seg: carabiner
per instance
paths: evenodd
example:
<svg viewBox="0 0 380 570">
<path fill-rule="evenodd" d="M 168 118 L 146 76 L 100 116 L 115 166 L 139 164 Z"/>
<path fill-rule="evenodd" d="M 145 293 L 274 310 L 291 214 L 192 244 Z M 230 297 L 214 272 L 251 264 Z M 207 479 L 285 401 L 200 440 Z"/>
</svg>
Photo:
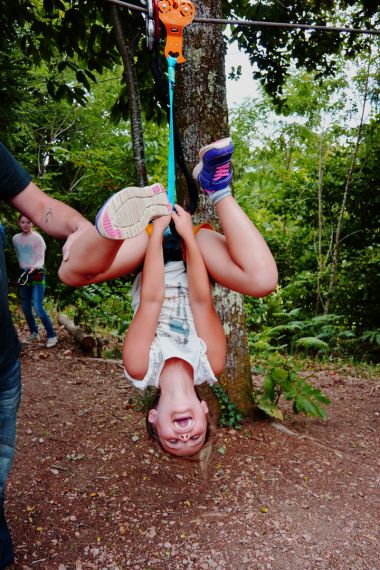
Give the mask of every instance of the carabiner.
<svg viewBox="0 0 380 570">
<path fill-rule="evenodd" d="M 158 0 L 140 0 L 145 5 L 147 5 L 146 26 L 146 34 L 147 48 L 151 51 L 158 46 L 160 35 L 160 25 L 158 4 Z"/>
</svg>

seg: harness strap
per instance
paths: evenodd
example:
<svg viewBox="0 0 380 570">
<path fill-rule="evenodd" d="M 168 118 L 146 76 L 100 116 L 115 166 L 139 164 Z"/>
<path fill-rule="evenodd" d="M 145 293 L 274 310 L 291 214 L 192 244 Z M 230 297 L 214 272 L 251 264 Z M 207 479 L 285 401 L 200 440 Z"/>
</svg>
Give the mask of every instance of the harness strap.
<svg viewBox="0 0 380 570">
<path fill-rule="evenodd" d="M 191 215 L 196 211 L 198 205 L 199 199 L 198 189 L 193 178 L 191 173 L 188 168 L 185 160 L 180 136 L 176 124 L 173 112 L 173 124 L 175 159 L 182 172 L 187 184 L 188 202 L 187 209 Z M 153 51 L 151 59 L 150 57 L 152 74 L 154 79 L 158 98 L 163 108 L 166 109 L 168 124 L 170 121 L 170 110 L 168 92 L 167 86 L 164 80 L 160 64 L 158 48 Z"/>
<path fill-rule="evenodd" d="M 168 186 L 167 190 L 168 194 L 168 198 L 173 207 L 175 203 L 175 161 L 174 138 L 174 115 L 173 111 L 174 99 L 175 75 L 175 67 L 177 63 L 177 59 L 169 55 L 167 58 L 168 66 L 169 97 L 169 111 L 170 115 L 169 120 L 169 142 L 168 165 Z"/>
</svg>

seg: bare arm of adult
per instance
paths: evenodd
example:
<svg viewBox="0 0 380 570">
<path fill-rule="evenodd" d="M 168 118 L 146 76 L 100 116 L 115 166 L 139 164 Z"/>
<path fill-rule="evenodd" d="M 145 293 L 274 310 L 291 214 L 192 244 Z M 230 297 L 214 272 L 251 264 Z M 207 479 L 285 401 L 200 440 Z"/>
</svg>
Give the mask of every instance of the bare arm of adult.
<svg viewBox="0 0 380 570">
<path fill-rule="evenodd" d="M 79 212 L 64 203 L 49 196 L 45 193 L 34 183 L 30 182 L 24 190 L 9 200 L 10 204 L 29 219 L 37 226 L 47 234 L 57 238 L 67 238 L 63 248 L 63 259 L 67 260 L 69 256 L 69 251 L 73 242 L 92 225 L 89 221 L 84 218 Z"/>
<path fill-rule="evenodd" d="M 170 220 L 170 216 L 163 216 L 153 221 L 153 231 L 148 244 L 143 267 L 139 306 L 129 327 L 125 338 L 123 350 L 123 362 L 128 374 L 135 379 L 144 379 L 149 366 L 149 358 L 150 348 L 154 338 L 164 298 L 164 265 L 162 245 L 162 235 Z"/>
<path fill-rule="evenodd" d="M 172 211 L 172 217 L 174 221 L 177 232 L 182 238 L 184 242 L 186 253 L 186 259 L 189 289 L 189 299 L 196 329 L 199 337 L 203 339 L 207 346 L 207 356 L 212 369 L 215 374 L 220 374 L 224 368 L 226 352 L 226 339 L 222 325 L 213 305 L 211 289 L 208 273 L 201 253 L 194 235 L 191 217 L 181 206 L 175 205 L 176 212 Z"/>
</svg>

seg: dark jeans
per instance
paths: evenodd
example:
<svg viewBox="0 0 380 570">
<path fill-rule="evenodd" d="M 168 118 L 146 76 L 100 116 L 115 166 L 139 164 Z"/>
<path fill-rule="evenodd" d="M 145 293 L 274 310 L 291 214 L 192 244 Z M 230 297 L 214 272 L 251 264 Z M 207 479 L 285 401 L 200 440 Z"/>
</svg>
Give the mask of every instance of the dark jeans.
<svg viewBox="0 0 380 570">
<path fill-rule="evenodd" d="M 38 333 L 38 327 L 35 320 L 32 309 L 32 304 L 36 313 L 44 325 L 48 338 L 55 337 L 56 335 L 49 317 L 43 305 L 43 301 L 45 289 L 45 285 L 38 282 L 32 285 L 23 285 L 19 287 L 19 296 L 24 314 L 31 333 Z"/>
<path fill-rule="evenodd" d="M 20 364 L 18 359 L 14 364 L 0 375 L 0 569 L 11 563 L 14 557 L 11 537 L 7 525 L 4 514 L 4 496 L 6 480 L 12 464 L 15 451 L 16 435 L 16 417 L 21 397 L 21 379 Z"/>
</svg>

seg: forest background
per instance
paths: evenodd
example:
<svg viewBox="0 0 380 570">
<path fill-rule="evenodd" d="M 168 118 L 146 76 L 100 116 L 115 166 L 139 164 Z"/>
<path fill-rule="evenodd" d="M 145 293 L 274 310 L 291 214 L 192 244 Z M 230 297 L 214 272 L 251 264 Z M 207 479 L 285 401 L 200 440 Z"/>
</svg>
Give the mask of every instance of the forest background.
<svg viewBox="0 0 380 570">
<path fill-rule="evenodd" d="M 379 49 L 377 36 L 362 36 L 334 51 L 332 40 L 320 37 L 319 46 L 326 68 L 314 69 L 306 57 L 289 57 L 295 46 L 290 47 L 286 70 L 276 81 L 256 55 L 252 72 L 263 83 L 256 95 L 231 108 L 229 121 L 234 144 L 234 196 L 266 238 L 279 267 L 279 285 L 276 292 L 264 299 L 245 299 L 250 354 L 255 356 L 255 372 L 262 372 L 262 362 L 273 362 L 257 400 L 263 410 L 276 416 L 279 394 L 285 393 L 295 368 L 290 359 L 295 355 L 326 359 L 340 358 L 378 363 L 380 347 L 379 310 L 379 167 L 380 144 L 379 123 Z M 67 40 L 60 36 L 60 20 L 72 10 L 81 10 L 77 2 L 37 2 L 5 6 L 2 14 L 4 30 L 0 54 L 1 105 L 0 116 L 0 136 L 41 187 L 51 195 L 72 205 L 91 220 L 109 195 L 124 186 L 136 184 L 127 92 L 121 61 L 111 44 L 112 27 L 97 16 L 92 22 L 90 37 L 82 30 L 87 57 L 85 68 L 78 49 L 68 49 Z M 59 283 L 57 275 L 62 245 L 46 236 L 47 248 L 48 293 L 53 304 L 95 334 L 116 337 L 118 348 L 102 355 L 118 357 L 123 336 L 132 316 L 129 301 L 129 283 L 121 280 L 74 290 Z M 153 81 L 143 66 L 139 68 L 146 164 L 149 182 L 166 181 L 168 130 L 163 110 L 154 98 Z M 379 12 L 369 10 L 366 2 L 336 3 L 335 19 L 375 27 Z M 313 399 L 311 393 L 298 410 L 323 417 L 323 398 Z M 16 306 L 15 281 L 18 271 L 13 252 L 8 248 L 11 305 Z M 17 232 L 16 214 L 2 206 L 1 217 L 9 237 Z M 249 53 L 249 47 L 237 28 L 225 36 L 225 43 L 236 39 Z M 140 33 L 139 53 L 144 54 L 145 40 Z M 232 79 L 240 74 L 239 67 L 228 71 Z M 328 3 L 329 15 L 333 21 L 334 3 Z M 41 38 L 50 29 L 50 45 Z M 247 2 L 239 3 L 249 18 Z M 12 20 L 12 15 L 18 8 L 18 18 Z M 78 27 L 86 25 L 84 16 Z M 88 17 L 84 3 L 81 11 Z"/>
</svg>

